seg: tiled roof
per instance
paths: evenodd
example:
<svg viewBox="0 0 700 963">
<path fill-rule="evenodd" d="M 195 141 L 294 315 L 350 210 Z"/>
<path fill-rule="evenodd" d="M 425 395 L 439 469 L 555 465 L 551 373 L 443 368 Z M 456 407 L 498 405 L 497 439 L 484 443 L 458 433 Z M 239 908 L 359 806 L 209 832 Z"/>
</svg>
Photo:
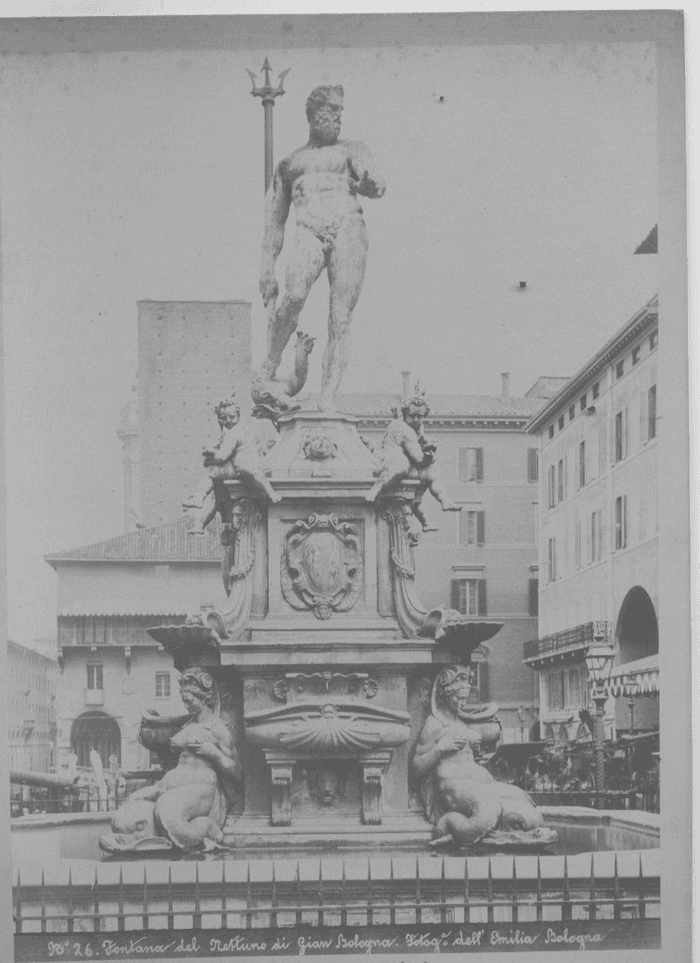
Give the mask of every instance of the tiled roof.
<svg viewBox="0 0 700 963">
<path fill-rule="evenodd" d="M 426 399 L 430 408 L 430 418 L 461 417 L 469 418 L 520 417 L 526 418 L 532 416 L 543 404 L 543 398 L 444 394 L 427 394 Z M 359 417 L 391 417 L 391 408 L 401 402 L 399 394 L 374 393 L 368 394 L 342 394 L 337 397 L 337 403 L 340 410 Z"/>
<path fill-rule="evenodd" d="M 58 608 L 58 617 L 83 617 L 87 616 L 96 617 L 135 616 L 186 616 L 193 607 L 181 600 L 176 600 L 152 598 L 145 599 L 125 597 L 114 599 L 96 599 L 81 601 L 74 601 Z"/>
<path fill-rule="evenodd" d="M 44 556 L 51 565 L 58 561 L 77 560 L 170 562 L 221 562 L 220 526 L 218 518 L 212 523 L 204 536 L 189 535 L 188 530 L 192 525 L 192 520 L 184 515 L 177 521 L 135 531 L 86 546 Z"/>
</svg>

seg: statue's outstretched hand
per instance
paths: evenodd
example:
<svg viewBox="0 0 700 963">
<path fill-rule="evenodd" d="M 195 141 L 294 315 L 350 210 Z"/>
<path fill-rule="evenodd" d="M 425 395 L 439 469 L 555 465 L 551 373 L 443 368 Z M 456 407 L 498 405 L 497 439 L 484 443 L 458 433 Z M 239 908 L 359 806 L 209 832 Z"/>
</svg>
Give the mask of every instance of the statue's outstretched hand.
<svg viewBox="0 0 700 963">
<path fill-rule="evenodd" d="M 265 308 L 270 301 L 277 298 L 279 294 L 279 288 L 278 283 L 273 272 L 263 272 L 260 279 L 259 286 Z"/>
<path fill-rule="evenodd" d="M 370 198 L 381 198 L 384 194 L 386 190 L 386 186 L 384 182 L 380 177 L 372 178 L 368 172 L 364 171 L 360 179 L 355 179 L 352 184 L 352 189 L 353 193 Z"/>
</svg>

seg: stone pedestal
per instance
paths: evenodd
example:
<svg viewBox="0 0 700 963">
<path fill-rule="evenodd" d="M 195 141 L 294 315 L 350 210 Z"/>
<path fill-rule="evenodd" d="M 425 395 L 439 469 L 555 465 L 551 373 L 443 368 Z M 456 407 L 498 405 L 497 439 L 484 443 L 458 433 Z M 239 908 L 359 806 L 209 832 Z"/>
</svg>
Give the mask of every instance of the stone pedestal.
<svg viewBox="0 0 700 963">
<path fill-rule="evenodd" d="M 377 504 L 367 499 L 379 472 L 378 461 L 357 433 L 356 419 L 342 414 L 301 411 L 281 416 L 279 438 L 262 465 L 280 502 L 269 504 L 255 498 L 240 479 L 226 482 L 228 500 L 224 507 L 223 577 L 230 607 L 208 621 L 221 626 L 219 652 L 221 671 L 242 701 L 238 740 L 244 775 L 244 811 L 229 818 L 226 833 L 231 840 L 286 841 L 323 837 L 331 825 L 334 838 L 356 839 L 394 832 L 404 838 L 425 837 L 428 824 L 409 781 L 409 756 L 429 710 L 431 685 L 440 662 L 461 659 L 449 632 L 442 642 L 435 639 L 441 613 L 428 613 L 414 596 L 414 549 L 418 540 L 409 508 L 418 482 L 408 480 Z"/>
</svg>

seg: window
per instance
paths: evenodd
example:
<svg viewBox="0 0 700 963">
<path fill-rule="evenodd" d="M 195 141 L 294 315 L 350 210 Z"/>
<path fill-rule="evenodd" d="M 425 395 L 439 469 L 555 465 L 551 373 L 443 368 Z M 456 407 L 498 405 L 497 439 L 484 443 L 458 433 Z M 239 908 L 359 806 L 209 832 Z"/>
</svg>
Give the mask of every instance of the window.
<svg viewBox="0 0 700 963">
<path fill-rule="evenodd" d="M 649 345 L 650 351 L 654 350 L 657 346 L 658 342 L 658 329 L 650 334 L 649 341 Z"/>
<path fill-rule="evenodd" d="M 625 458 L 627 454 L 627 409 L 623 409 L 615 414 L 615 461 L 618 462 Z"/>
<path fill-rule="evenodd" d="M 586 482 L 586 453 L 585 440 L 579 443 L 579 487 L 585 486 Z"/>
<path fill-rule="evenodd" d="M 581 524 L 579 519 L 575 520 L 574 537 L 574 547 L 575 565 L 578 570 L 581 566 Z"/>
<path fill-rule="evenodd" d="M 482 578 L 470 578 L 468 579 L 453 579 L 452 584 L 452 597 L 451 606 L 462 614 L 472 616 L 485 616 L 487 612 L 486 580 Z"/>
<path fill-rule="evenodd" d="M 528 582 L 528 611 L 530 616 L 534 617 L 538 616 L 538 586 L 539 584 L 538 577 L 531 576 Z"/>
<path fill-rule="evenodd" d="M 656 412 L 656 385 L 652 385 L 648 390 L 647 395 L 647 409 L 648 413 L 647 424 L 647 439 L 650 440 L 656 437 L 656 421 L 657 417 Z"/>
<path fill-rule="evenodd" d="M 459 478 L 460 482 L 483 481 L 483 448 L 459 448 Z"/>
<path fill-rule="evenodd" d="M 548 540 L 548 581 L 552 582 L 556 580 L 556 545 L 554 537 Z"/>
<path fill-rule="evenodd" d="M 593 400 L 597 400 L 599 396 L 600 391 L 600 387 L 599 382 L 597 382 L 593 385 L 592 390 L 592 396 Z"/>
<path fill-rule="evenodd" d="M 624 374 L 624 358 L 616 363 L 615 369 L 615 373 L 616 379 L 622 378 Z"/>
<path fill-rule="evenodd" d="M 556 488 L 555 483 L 555 469 L 554 465 L 550 465 L 548 472 L 548 507 L 550 508 L 554 507 L 556 503 L 555 496 L 555 492 Z"/>
<path fill-rule="evenodd" d="M 627 501 L 626 496 L 618 496 L 615 501 L 615 548 L 620 549 L 625 548 L 627 543 Z"/>
<path fill-rule="evenodd" d="M 102 664 L 87 664 L 87 688 L 90 690 L 103 690 L 103 668 Z"/>
<path fill-rule="evenodd" d="M 558 420 L 558 425 L 560 431 L 564 428 L 564 417 L 565 416 L 561 415 Z"/>
<path fill-rule="evenodd" d="M 602 557 L 602 517 L 600 511 L 595 511 L 591 513 L 590 537 L 590 562 L 599 561 Z"/>
<path fill-rule="evenodd" d="M 459 518 L 459 541 L 461 545 L 483 545 L 485 540 L 485 515 L 484 511 L 470 510 L 461 512 Z"/>
<path fill-rule="evenodd" d="M 155 694 L 156 698 L 170 698 L 171 694 L 171 681 L 169 672 L 156 672 L 155 679 Z"/>
<path fill-rule="evenodd" d="M 575 417 L 575 405 L 571 405 L 569 408 L 569 421 L 573 421 Z"/>
<path fill-rule="evenodd" d="M 632 366 L 636 365 L 640 359 L 640 354 L 641 348 L 638 344 L 632 351 Z"/>
<path fill-rule="evenodd" d="M 557 482 L 557 499 L 559 503 L 565 499 L 565 481 L 564 462 L 561 458 L 558 463 Z"/>
<path fill-rule="evenodd" d="M 552 423 L 549 427 L 548 432 L 550 440 L 554 435 L 554 426 Z"/>
<path fill-rule="evenodd" d="M 538 482 L 538 450 L 535 448 L 529 448 L 527 454 L 527 464 L 528 482 Z"/>
<path fill-rule="evenodd" d="M 546 686 L 547 704 L 548 710 L 576 709 L 587 706 L 588 699 L 586 669 L 582 666 L 575 666 L 568 669 L 561 670 L 548 673 Z"/>
<path fill-rule="evenodd" d="M 585 393 L 581 396 L 580 401 L 580 409 L 582 412 L 586 409 L 587 405 L 587 396 Z"/>
</svg>

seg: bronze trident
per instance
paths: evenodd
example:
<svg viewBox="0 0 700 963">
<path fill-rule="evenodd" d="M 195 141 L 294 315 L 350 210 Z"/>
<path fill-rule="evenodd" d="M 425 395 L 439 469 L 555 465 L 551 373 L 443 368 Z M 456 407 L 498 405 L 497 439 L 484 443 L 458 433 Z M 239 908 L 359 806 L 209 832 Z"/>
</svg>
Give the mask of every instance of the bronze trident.
<svg viewBox="0 0 700 963">
<path fill-rule="evenodd" d="M 284 79 L 291 68 L 286 69 L 279 74 L 277 87 L 273 88 L 270 82 L 270 75 L 271 67 L 267 56 L 261 69 L 265 75 L 265 84 L 260 87 L 256 86 L 256 76 L 252 71 L 245 69 L 252 81 L 252 87 L 251 94 L 255 97 L 261 97 L 264 110 L 264 123 L 265 193 L 267 193 L 273 175 L 273 125 L 272 114 L 275 98 L 284 94 L 283 84 Z"/>
</svg>

